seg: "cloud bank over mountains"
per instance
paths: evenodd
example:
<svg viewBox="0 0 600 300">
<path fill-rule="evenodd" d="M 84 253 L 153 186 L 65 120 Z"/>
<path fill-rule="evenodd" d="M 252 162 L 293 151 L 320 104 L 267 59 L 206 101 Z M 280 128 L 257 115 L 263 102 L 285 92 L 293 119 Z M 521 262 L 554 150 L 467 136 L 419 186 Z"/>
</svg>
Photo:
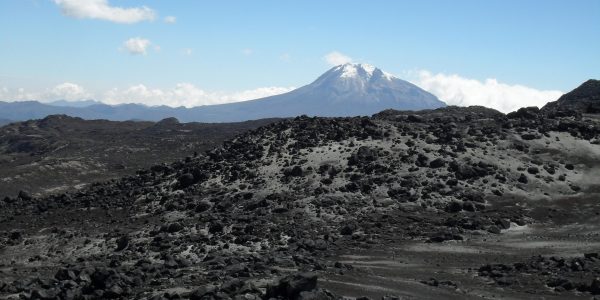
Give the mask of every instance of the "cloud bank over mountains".
<svg viewBox="0 0 600 300">
<path fill-rule="evenodd" d="M 233 92 L 212 92 L 201 89 L 190 83 L 178 83 L 175 87 L 168 89 L 151 88 L 141 84 L 122 89 L 115 88 L 108 91 L 103 94 L 102 102 L 109 104 L 140 103 L 152 106 L 165 105 L 175 107 L 182 106 L 189 107 L 218 104 L 230 103 L 255 99 L 284 93 L 293 90 L 293 87 L 265 87 L 249 90 Z"/>
<path fill-rule="evenodd" d="M 141 84 L 123 88 L 114 88 L 102 92 L 94 93 L 79 85 L 70 82 L 66 82 L 42 91 L 31 91 L 21 88 L 13 89 L 5 87 L 0 87 L 0 101 L 19 101 L 36 100 L 42 102 L 50 102 L 58 100 L 76 101 L 81 100 L 95 100 L 114 105 L 130 103 L 135 103 L 153 106 L 167 105 L 173 107 L 183 106 L 188 107 L 236 102 L 249 100 L 286 93 L 296 88 L 293 87 L 262 87 L 254 89 L 230 92 L 218 91 L 206 91 L 190 83 L 178 83 L 174 87 L 166 89 L 154 88 Z"/>
<path fill-rule="evenodd" d="M 447 75 L 442 73 L 434 74 L 428 71 L 419 71 L 416 78 L 412 82 L 430 92 L 449 105 L 464 106 L 478 105 L 496 109 L 497 110 L 506 113 L 517 110 L 522 107 L 534 106 L 541 107 L 548 102 L 556 100 L 564 93 L 562 91 L 552 90 L 540 90 L 522 85 L 502 83 L 495 79 L 488 79 L 481 81 L 462 77 L 456 74 Z"/>
<path fill-rule="evenodd" d="M 41 91 L 33 91 L 22 88 L 18 88 L 14 89 L 6 87 L 0 87 L 0 101 L 20 101 L 37 100 L 43 102 L 48 102 L 58 100 L 63 100 L 72 101 L 92 99 L 95 96 L 79 85 L 69 82 L 65 82 L 48 89 Z"/>
<path fill-rule="evenodd" d="M 230 92 L 220 91 L 208 91 L 200 88 L 190 83 L 178 83 L 173 87 L 165 89 L 149 87 L 143 84 L 134 85 L 124 88 L 113 88 L 102 92 L 94 93 L 79 85 L 70 82 L 66 82 L 42 91 L 31 91 L 21 88 L 13 89 L 5 87 L 0 87 L 0 101 L 13 101 L 36 100 L 47 102 L 58 100 L 64 100 L 71 101 L 93 99 L 109 104 L 139 103 L 151 106 L 164 105 L 175 107 L 180 106 L 190 107 L 238 102 L 286 93 L 296 88 L 293 87 L 262 87 L 254 89 Z M 540 90 L 521 85 L 512 85 L 499 82 L 495 79 L 480 80 L 465 78 L 455 74 L 449 75 L 441 73 L 435 74 L 428 71 L 420 71 L 409 81 L 430 92 L 449 105 L 465 106 L 478 105 L 489 107 L 505 113 L 514 111 L 521 107 L 534 106 L 540 107 L 549 102 L 559 98 L 564 92 L 553 90 Z"/>
</svg>

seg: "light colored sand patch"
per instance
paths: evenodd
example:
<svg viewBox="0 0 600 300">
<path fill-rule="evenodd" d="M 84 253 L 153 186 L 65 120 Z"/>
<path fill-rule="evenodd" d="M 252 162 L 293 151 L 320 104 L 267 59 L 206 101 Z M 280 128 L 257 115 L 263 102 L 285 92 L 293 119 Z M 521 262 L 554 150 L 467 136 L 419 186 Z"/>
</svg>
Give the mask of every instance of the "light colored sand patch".
<svg viewBox="0 0 600 300">
<path fill-rule="evenodd" d="M 362 289 L 367 290 L 373 291 L 392 292 L 397 292 L 396 290 L 380 286 L 377 286 L 369 284 L 353 283 L 335 280 L 325 278 L 321 280 L 324 282 L 333 283 L 343 285 L 359 287 Z M 413 282 L 407 281 L 408 282 L 412 283 Z"/>
<path fill-rule="evenodd" d="M 410 264 L 406 264 L 396 260 L 384 260 L 378 259 L 380 260 L 362 260 L 358 261 L 354 260 L 342 260 L 339 262 L 358 266 L 364 266 L 375 267 L 384 268 L 389 267 L 387 268 L 403 266 L 404 267 L 410 266 Z M 413 265 L 416 266 L 418 265 Z"/>
<path fill-rule="evenodd" d="M 361 255 L 342 255 L 339 257 L 351 260 L 366 260 L 370 258 L 371 258 L 371 256 Z"/>
<path fill-rule="evenodd" d="M 522 226 L 520 226 L 515 223 L 511 222 L 511 225 L 509 229 L 503 230 L 502 229 L 502 233 L 508 235 L 523 234 L 532 232 L 534 229 L 528 225 L 527 224 Z"/>
<path fill-rule="evenodd" d="M 593 242 L 573 241 L 551 240 L 544 241 L 515 241 L 511 243 L 505 245 L 505 247 L 515 248 L 522 249 L 554 249 L 563 251 L 572 250 L 579 250 L 589 248 L 596 248 L 600 247 L 600 242 Z"/>
<path fill-rule="evenodd" d="M 423 243 L 421 244 L 416 244 L 410 245 L 404 249 L 408 251 L 419 252 L 438 252 L 449 253 L 469 253 L 474 254 L 486 252 L 490 253 L 498 251 L 493 251 L 489 249 L 483 249 L 479 247 L 465 245 L 461 245 L 453 243 L 427 244 Z"/>
</svg>

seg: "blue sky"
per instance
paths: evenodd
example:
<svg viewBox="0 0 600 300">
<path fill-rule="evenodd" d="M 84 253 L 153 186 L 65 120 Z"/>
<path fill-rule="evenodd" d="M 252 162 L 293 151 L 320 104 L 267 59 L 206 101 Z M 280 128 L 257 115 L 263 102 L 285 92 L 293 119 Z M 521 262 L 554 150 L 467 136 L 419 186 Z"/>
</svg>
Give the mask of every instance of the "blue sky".
<svg viewBox="0 0 600 300">
<path fill-rule="evenodd" d="M 155 99 L 149 104 L 156 104 L 175 94 L 183 84 L 190 97 L 205 97 L 198 104 L 210 97 L 219 98 L 221 102 L 233 101 L 235 94 L 268 88 L 277 88 L 281 91 L 309 83 L 331 66 L 324 57 L 335 51 L 355 62 L 366 62 L 418 84 L 429 79 L 429 89 L 440 97 L 451 97 L 450 86 L 440 93 L 434 87 L 475 81 L 485 89 L 492 79 L 505 87 L 521 87 L 541 92 L 568 91 L 587 79 L 600 77 L 600 1 L 591 0 L 563 1 L 504 0 L 500 1 L 459 0 L 455 1 L 358 1 L 354 0 L 300 1 L 86 0 L 1 0 L 0 6 L 0 90 L 5 98 L 22 98 L 26 96 L 48 98 L 59 84 L 70 83 L 64 91 L 76 93 L 65 98 L 82 97 L 103 99 L 113 97 L 114 102 L 130 97 L 132 102 L 143 102 L 147 99 Z M 128 50 L 126 41 L 131 40 L 132 49 Z"/>
</svg>

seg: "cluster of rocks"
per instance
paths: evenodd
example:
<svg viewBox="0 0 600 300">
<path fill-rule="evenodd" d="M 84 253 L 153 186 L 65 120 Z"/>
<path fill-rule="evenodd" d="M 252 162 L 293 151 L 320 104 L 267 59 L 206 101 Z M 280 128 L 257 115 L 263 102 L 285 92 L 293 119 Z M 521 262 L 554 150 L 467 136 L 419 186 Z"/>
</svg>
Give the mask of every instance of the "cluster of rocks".
<svg viewBox="0 0 600 300">
<path fill-rule="evenodd" d="M 174 289 L 160 293 L 132 293 L 145 285 L 153 286 L 158 284 L 156 279 L 149 279 L 153 274 L 147 274 L 148 267 L 144 266 L 140 268 L 88 268 L 80 269 L 76 267 L 60 269 L 52 278 L 19 280 L 9 283 L 0 282 L 0 291 L 4 293 L 19 293 L 21 299 L 38 299 L 42 300 L 59 299 L 129 299 L 129 298 L 158 300 L 163 299 L 190 299 L 194 300 L 213 299 L 311 299 L 336 299 L 335 295 L 326 290 L 317 288 L 317 275 L 313 273 L 297 273 L 274 279 L 264 287 L 260 288 L 251 280 L 240 278 L 232 278 L 219 285 L 209 284 L 201 284 L 193 289 Z"/>
<path fill-rule="evenodd" d="M 235 123 L 179 123 L 174 117 L 157 122 L 133 121 L 122 122 L 102 120 L 85 120 L 64 115 L 50 115 L 44 119 L 16 122 L 0 128 L 0 175 L 3 179 L 0 183 L 0 199 L 17 194 L 20 189 L 24 189 L 34 195 L 43 196 L 98 181 L 134 174 L 136 170 L 148 168 L 154 164 L 171 162 L 191 153 L 209 150 L 240 133 L 277 121 L 277 119 L 267 119 Z"/>
<path fill-rule="evenodd" d="M 488 264 L 479 268 L 478 273 L 481 276 L 490 278 L 497 285 L 508 287 L 519 287 L 525 284 L 531 285 L 536 284 L 550 288 L 557 292 L 572 292 L 590 293 L 593 295 L 600 295 L 600 255 L 597 253 L 587 253 L 582 256 L 573 258 L 535 256 L 524 262 L 520 262 L 511 264 Z"/>
</svg>

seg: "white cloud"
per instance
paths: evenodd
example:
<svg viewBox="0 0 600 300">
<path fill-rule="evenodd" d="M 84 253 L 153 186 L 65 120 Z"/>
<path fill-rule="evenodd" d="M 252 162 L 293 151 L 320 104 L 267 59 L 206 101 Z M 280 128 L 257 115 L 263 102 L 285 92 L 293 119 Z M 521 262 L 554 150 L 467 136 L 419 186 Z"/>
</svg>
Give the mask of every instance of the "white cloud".
<svg viewBox="0 0 600 300">
<path fill-rule="evenodd" d="M 173 24 L 176 23 L 177 20 L 175 16 L 167 16 L 164 18 L 164 22 L 169 24 Z"/>
<path fill-rule="evenodd" d="M 43 102 L 49 102 L 57 100 L 63 100 L 72 101 L 93 99 L 93 95 L 81 86 L 74 83 L 66 82 L 42 91 L 29 91 L 24 88 L 18 88 L 12 89 L 5 87 L 0 90 L 0 101 L 18 101 L 35 100 Z"/>
<path fill-rule="evenodd" d="M 108 0 L 53 0 L 60 7 L 63 14 L 67 16 L 82 19 L 96 19 L 105 20 L 117 23 L 123 23 L 127 24 L 136 23 L 141 21 L 154 20 L 156 14 L 153 10 L 145 6 L 129 8 L 116 7 L 109 4 Z"/>
<path fill-rule="evenodd" d="M 131 38 L 124 42 L 123 45 L 126 51 L 133 55 L 146 55 L 148 46 L 152 45 L 151 44 L 149 40 L 138 37 L 134 38 Z"/>
<path fill-rule="evenodd" d="M 293 87 L 265 87 L 259 88 L 223 95 L 219 100 L 223 103 L 236 102 L 256 99 L 286 93 L 296 88 Z"/>
<path fill-rule="evenodd" d="M 27 100 L 32 100 L 41 99 L 44 93 L 36 93 L 28 91 L 24 88 L 20 87 L 22 88 L 18 88 L 15 90 L 8 90 L 6 96 L 8 101 L 9 100 L 14 100 L 18 101 Z"/>
<path fill-rule="evenodd" d="M 56 86 L 52 88 L 49 94 L 43 97 L 44 99 L 55 100 L 59 100 L 57 99 L 71 101 L 91 99 L 92 95 L 86 91 L 83 87 L 74 83 L 66 82 Z"/>
<path fill-rule="evenodd" d="M 18 101 L 36 99 L 38 98 L 38 94 L 36 94 L 28 92 L 23 88 L 13 88 L 3 87 L 0 91 L 0 101 Z"/>
<path fill-rule="evenodd" d="M 553 90 L 539 90 L 521 85 L 512 85 L 499 82 L 495 79 L 487 79 L 483 82 L 478 80 L 465 78 L 455 74 L 451 75 L 447 75 L 442 73 L 437 74 L 433 74 L 427 71 L 420 71 L 414 83 L 435 95 L 443 101 L 450 105 L 464 106 L 479 105 L 489 107 L 505 113 L 511 112 L 523 107 L 534 106 L 541 107 L 548 102 L 556 100 L 563 94 L 561 91 Z"/>
<path fill-rule="evenodd" d="M 152 88 L 142 84 L 134 85 L 123 89 L 115 88 L 99 93 L 91 93 L 81 86 L 74 83 L 66 82 L 41 91 L 29 91 L 23 88 L 10 88 L 4 87 L 0 88 L 0 101 L 19 101 L 36 100 L 42 102 L 50 102 L 58 100 L 76 101 L 81 100 L 95 100 L 114 105 L 130 103 L 135 103 L 153 106 L 165 105 L 173 107 L 185 106 L 192 107 L 206 105 L 230 103 L 251 100 L 289 92 L 295 87 L 265 87 L 248 90 L 230 92 L 218 91 L 205 91 L 190 83 L 178 83 L 172 88 L 166 89 Z"/>
<path fill-rule="evenodd" d="M 161 105 L 165 105 L 175 107 L 182 106 L 189 107 L 237 102 L 255 99 L 284 93 L 293 90 L 293 87 L 266 87 L 236 92 L 209 92 L 201 89 L 190 83 L 179 83 L 173 88 L 164 90 L 155 88 L 150 88 L 142 84 L 137 85 L 122 89 L 115 88 L 108 91 L 101 97 L 102 101 L 109 104 L 140 103 L 152 106 Z"/>
<path fill-rule="evenodd" d="M 342 65 L 343 64 L 350 63 L 354 60 L 352 58 L 348 56 L 337 51 L 333 51 L 325 55 L 323 58 L 325 62 L 332 66 Z"/>
<path fill-rule="evenodd" d="M 183 55 L 187 56 L 191 56 L 193 53 L 193 49 L 189 48 L 184 48 L 182 52 L 183 54 Z"/>
</svg>

